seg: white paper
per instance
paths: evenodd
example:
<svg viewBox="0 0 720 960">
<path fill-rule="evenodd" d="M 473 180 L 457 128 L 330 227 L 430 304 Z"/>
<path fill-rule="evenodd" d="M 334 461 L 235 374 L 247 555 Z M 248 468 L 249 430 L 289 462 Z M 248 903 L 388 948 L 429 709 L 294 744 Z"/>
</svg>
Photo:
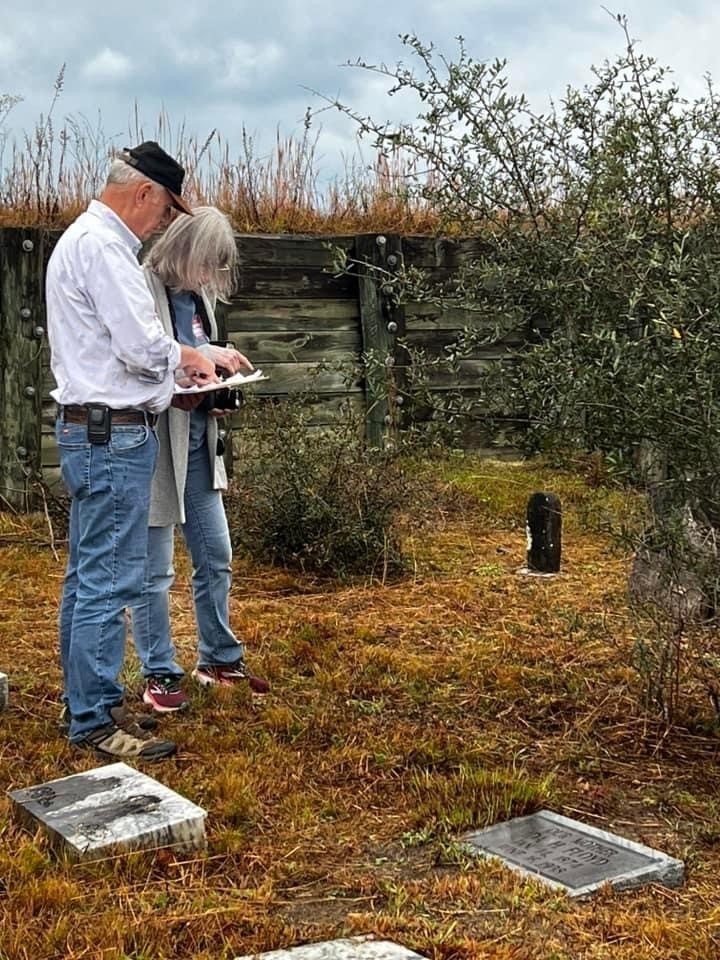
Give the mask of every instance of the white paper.
<svg viewBox="0 0 720 960">
<path fill-rule="evenodd" d="M 231 389 L 239 389 L 245 385 L 269 378 L 263 374 L 261 370 L 256 370 L 249 374 L 245 374 L 237 373 L 226 379 L 216 383 L 211 383 L 201 386 L 194 384 L 188 387 L 182 387 L 177 384 L 175 386 L 175 394 L 188 394 L 203 393 L 226 388 Z"/>
</svg>

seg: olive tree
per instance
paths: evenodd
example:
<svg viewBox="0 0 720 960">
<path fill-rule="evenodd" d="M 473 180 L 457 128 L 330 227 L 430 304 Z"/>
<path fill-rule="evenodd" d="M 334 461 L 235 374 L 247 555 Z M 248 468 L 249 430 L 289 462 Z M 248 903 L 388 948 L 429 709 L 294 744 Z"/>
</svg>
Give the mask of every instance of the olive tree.
<svg viewBox="0 0 720 960">
<path fill-rule="evenodd" d="M 473 402 L 455 395 L 453 413 L 473 417 L 521 409 L 527 425 L 522 440 L 531 451 L 559 447 L 600 452 L 619 477 L 649 485 L 651 518 L 638 551 L 636 594 L 660 590 L 675 638 L 691 615 L 714 608 L 719 585 L 713 537 L 720 522 L 720 340 L 718 336 L 720 293 L 720 101 L 709 78 L 701 98 L 683 99 L 670 70 L 639 51 L 622 16 L 616 18 L 624 40 L 622 54 L 592 69 L 590 82 L 539 112 L 509 86 L 506 61 L 476 62 L 459 37 L 457 58 L 451 61 L 411 34 L 401 38 L 412 60 L 392 67 L 357 61 L 355 67 L 381 74 L 391 82 L 390 93 L 414 94 L 418 113 L 412 122 L 388 124 L 333 101 L 380 150 L 408 156 L 407 194 L 435 211 L 442 229 L 483 238 L 478 257 L 440 287 L 421 272 L 408 267 L 394 279 L 397 297 L 463 306 L 484 322 L 467 324 L 452 360 L 477 342 L 521 324 L 536 334 L 512 364 L 497 365 L 485 374 Z M 654 697 L 666 709 L 675 663 L 667 667 Z M 698 590 L 693 608 L 673 601 L 692 592 Z M 417 364 L 415 387 L 423 389 Z"/>
</svg>

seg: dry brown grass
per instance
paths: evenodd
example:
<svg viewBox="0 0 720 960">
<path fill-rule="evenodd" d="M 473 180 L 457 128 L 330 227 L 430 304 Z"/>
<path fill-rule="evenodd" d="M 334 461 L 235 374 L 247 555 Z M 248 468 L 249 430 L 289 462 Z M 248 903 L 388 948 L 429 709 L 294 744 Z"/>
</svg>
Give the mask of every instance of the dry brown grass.
<svg viewBox="0 0 720 960">
<path fill-rule="evenodd" d="M 0 957 L 4 960 L 186 958 L 212 960 L 350 934 L 371 933 L 392 939 L 436 960 L 491 958 L 495 960 L 707 960 L 718 955 L 720 929 L 717 737 L 703 702 L 697 701 L 694 720 L 668 735 L 638 708 L 630 655 L 635 633 L 623 596 L 627 560 L 585 522 L 598 503 L 624 511 L 622 496 L 588 488 L 580 477 L 517 466 L 466 461 L 458 467 L 434 468 L 436 505 L 431 524 L 409 537 L 414 571 L 402 582 L 341 587 L 236 561 L 231 617 L 255 667 L 273 680 L 272 694 L 260 704 L 242 693 L 220 698 L 194 688 L 191 714 L 163 721 L 163 729 L 182 745 L 178 759 L 144 769 L 208 810 L 208 854 L 184 859 L 163 850 L 79 867 L 53 860 L 41 835 L 29 836 L 12 821 L 7 800 L 2 800 Z M 55 620 L 63 566 L 46 546 L 45 520 L 0 515 L 1 668 L 11 676 L 11 708 L 0 720 L 0 778 L 4 789 L 28 786 L 96 765 L 75 755 L 56 733 L 58 682 Z M 455 828 L 478 826 L 545 806 L 685 858 L 689 879 L 680 891 L 653 887 L 579 903 L 518 878 L 497 865 L 466 861 L 451 843 Z M 523 510 L 528 494 L 543 487 L 559 493 L 565 509 L 564 576 L 550 582 L 516 576 L 524 551 Z M 186 666 L 193 664 L 193 629 L 185 566 L 173 593 L 174 632 Z M 129 686 L 139 689 L 137 667 L 129 659 Z"/>
<path fill-rule="evenodd" d="M 138 119 L 126 139 L 128 143 L 154 138 L 181 160 L 187 169 L 186 192 L 191 202 L 216 204 L 228 214 L 240 232 L 334 234 L 381 230 L 388 232 L 431 233 L 438 229 L 440 218 L 421 201 L 408 198 L 407 185 L 416 172 L 410 161 L 377 155 L 367 164 L 358 157 L 346 163 L 343 175 L 325 182 L 322 177 L 322 163 L 317 153 L 317 137 L 308 130 L 299 137 L 277 137 L 273 150 L 261 156 L 252 137 L 242 129 L 239 150 L 233 150 L 217 130 L 202 142 L 182 125 L 174 129 L 168 116 L 162 113 L 151 132 L 143 129 Z M 54 102 L 47 116 L 41 117 L 32 131 L 0 150 L 0 226 L 66 227 L 101 190 L 113 147 L 101 126 L 67 120 L 56 129 L 52 120 Z M 0 149 L 2 145 L 2 103 L 0 99 Z"/>
</svg>

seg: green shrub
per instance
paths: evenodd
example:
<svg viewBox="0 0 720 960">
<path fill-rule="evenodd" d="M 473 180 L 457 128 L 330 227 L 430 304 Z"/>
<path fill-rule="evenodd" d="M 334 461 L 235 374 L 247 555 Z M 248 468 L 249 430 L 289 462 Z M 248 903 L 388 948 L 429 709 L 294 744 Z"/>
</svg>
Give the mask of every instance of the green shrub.
<svg viewBox="0 0 720 960">
<path fill-rule="evenodd" d="M 241 437 L 236 443 L 234 476 L 226 505 L 234 548 L 260 561 L 342 578 L 360 574 L 383 578 L 403 571 L 403 559 L 397 522 L 407 499 L 406 481 L 396 453 L 368 448 L 362 437 L 360 418 L 345 410 L 336 426 L 320 428 L 310 426 L 310 408 L 297 400 L 278 403 L 250 403 L 243 411 Z"/>
</svg>

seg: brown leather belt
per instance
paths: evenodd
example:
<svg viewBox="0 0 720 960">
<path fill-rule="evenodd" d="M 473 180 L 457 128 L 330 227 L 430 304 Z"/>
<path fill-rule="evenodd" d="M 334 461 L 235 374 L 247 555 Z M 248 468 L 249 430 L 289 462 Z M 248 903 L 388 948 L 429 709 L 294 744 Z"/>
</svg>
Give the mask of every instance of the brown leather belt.
<svg viewBox="0 0 720 960">
<path fill-rule="evenodd" d="M 133 408 L 123 408 L 121 409 L 111 409 L 111 423 L 122 425 L 139 424 L 155 427 L 158 418 L 156 414 Z M 86 424 L 88 415 L 87 407 L 83 405 L 67 405 L 58 407 L 58 416 L 63 420 L 70 423 Z"/>
</svg>

